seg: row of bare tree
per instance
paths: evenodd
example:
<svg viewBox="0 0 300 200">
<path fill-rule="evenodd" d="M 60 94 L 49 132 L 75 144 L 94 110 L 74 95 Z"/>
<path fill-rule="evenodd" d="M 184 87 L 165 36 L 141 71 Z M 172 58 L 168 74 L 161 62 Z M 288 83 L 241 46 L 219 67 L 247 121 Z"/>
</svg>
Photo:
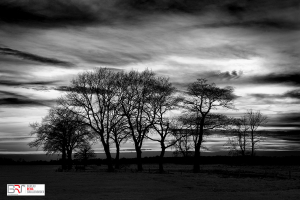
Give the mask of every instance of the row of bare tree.
<svg viewBox="0 0 300 200">
<path fill-rule="evenodd" d="M 49 153 L 61 152 L 63 159 L 71 169 L 72 151 L 76 149 L 88 148 L 91 140 L 96 138 L 100 140 L 107 158 L 109 171 L 114 171 L 111 152 L 112 144 L 116 147 L 115 168 L 119 167 L 118 162 L 120 154 L 120 145 L 128 140 L 133 142 L 136 153 L 138 170 L 142 172 L 142 147 L 146 138 L 160 143 L 161 149 L 159 169 L 163 173 L 163 159 L 166 149 L 174 146 L 179 152 L 183 152 L 184 146 L 191 136 L 193 140 L 193 151 L 194 160 L 193 171 L 196 173 L 200 171 L 200 150 L 205 132 L 217 128 L 225 130 L 229 127 L 231 131 L 239 134 L 242 139 L 244 133 L 252 132 L 252 156 L 255 148 L 254 134 L 258 125 L 251 126 L 250 120 L 238 119 L 231 119 L 221 114 L 216 114 L 215 110 L 219 108 L 233 109 L 233 101 L 235 97 L 233 93 L 233 88 L 229 87 L 221 88 L 209 83 L 204 79 L 200 79 L 188 85 L 185 92 L 180 92 L 170 83 L 168 78 L 155 76 L 152 71 L 146 70 L 141 72 L 135 71 L 126 72 L 122 71 L 113 71 L 106 68 L 100 68 L 93 71 L 88 71 L 77 76 L 66 90 L 64 95 L 57 102 L 57 106 L 51 109 L 46 117 L 39 123 L 32 124 L 33 131 L 30 133 L 37 136 L 36 140 L 30 143 L 31 147 L 43 146 L 44 150 Z M 240 145 L 241 150 L 246 145 Z M 260 119 L 259 126 L 264 120 Z M 244 130 L 244 125 L 248 128 Z"/>
</svg>

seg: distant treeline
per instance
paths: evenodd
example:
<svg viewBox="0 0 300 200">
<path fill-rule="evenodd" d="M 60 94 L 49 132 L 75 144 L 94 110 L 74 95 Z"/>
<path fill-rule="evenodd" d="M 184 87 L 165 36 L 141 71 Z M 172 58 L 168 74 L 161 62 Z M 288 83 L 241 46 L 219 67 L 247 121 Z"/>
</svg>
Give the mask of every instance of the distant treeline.
<svg viewBox="0 0 300 200">
<path fill-rule="evenodd" d="M 218 164 L 233 165 L 282 165 L 280 166 L 289 165 L 300 165 L 300 156 L 273 157 L 269 156 L 243 157 L 237 156 L 201 156 L 201 164 L 204 165 Z M 26 161 L 23 159 L 15 160 L 7 158 L 0 158 L 0 165 L 61 165 L 62 159 L 58 160 L 44 161 L 40 160 L 32 161 Z M 189 165 L 193 163 L 193 157 L 165 157 L 165 163 L 184 165 L 186 164 Z M 96 159 L 91 159 L 87 161 L 87 165 L 107 165 L 107 159 L 102 159 L 98 158 Z M 136 158 L 121 158 L 119 161 L 121 166 L 125 166 L 133 164 L 137 162 Z M 159 155 L 154 157 L 146 157 L 142 158 L 143 164 L 156 164 L 159 160 Z M 73 160 L 73 164 L 78 165 L 84 164 L 78 160 Z"/>
</svg>

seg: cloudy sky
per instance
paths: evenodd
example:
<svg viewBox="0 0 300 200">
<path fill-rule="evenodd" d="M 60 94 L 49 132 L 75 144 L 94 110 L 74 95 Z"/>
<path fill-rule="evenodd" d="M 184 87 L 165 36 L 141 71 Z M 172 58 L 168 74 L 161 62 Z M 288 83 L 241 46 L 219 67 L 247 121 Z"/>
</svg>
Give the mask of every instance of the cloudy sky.
<svg viewBox="0 0 300 200">
<path fill-rule="evenodd" d="M 205 78 L 219 86 L 233 86 L 238 97 L 235 101 L 236 110 L 226 111 L 230 116 L 239 116 L 248 109 L 259 110 L 269 118 L 267 129 L 273 132 L 264 145 L 267 150 L 300 150 L 300 123 L 300 4 L 299 0 L 149 0 L 8 0 L 1 0 L 0 5 L 0 153 L 35 152 L 35 149 L 29 149 L 27 143 L 33 139 L 29 137 L 30 130 L 29 123 L 38 122 L 46 115 L 49 108 L 62 93 L 60 89 L 69 84 L 70 80 L 80 72 L 100 67 L 104 67 L 128 70 L 136 70 L 151 69 L 159 75 L 168 76 L 175 86 L 184 91 L 187 84 L 199 78 Z M 220 150 L 225 139 L 207 138 L 207 144 L 214 150 Z M 155 144 L 148 142 L 144 148 L 155 149 Z"/>
</svg>

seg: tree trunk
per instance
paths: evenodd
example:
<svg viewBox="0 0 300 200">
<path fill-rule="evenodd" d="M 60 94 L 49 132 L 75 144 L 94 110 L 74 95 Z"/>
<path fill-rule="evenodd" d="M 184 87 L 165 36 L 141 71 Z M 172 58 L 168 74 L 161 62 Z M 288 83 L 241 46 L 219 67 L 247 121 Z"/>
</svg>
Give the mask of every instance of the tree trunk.
<svg viewBox="0 0 300 200">
<path fill-rule="evenodd" d="M 195 173 L 199 173 L 200 171 L 200 150 L 201 144 L 199 140 L 195 148 L 194 161 L 193 172 Z"/>
<path fill-rule="evenodd" d="M 194 162 L 193 171 L 195 173 L 199 173 L 200 171 L 200 150 L 203 138 L 204 128 L 205 116 L 204 117 L 203 114 L 200 122 L 200 126 L 198 130 L 197 129 L 198 135 L 199 135 L 198 140 L 195 146 Z"/>
<path fill-rule="evenodd" d="M 85 169 L 87 165 L 87 159 L 88 161 L 87 157 L 84 157 L 83 161 L 84 167 Z"/>
<path fill-rule="evenodd" d="M 254 139 L 253 132 L 252 130 L 251 135 L 252 149 L 251 155 L 253 158 L 254 154 Z"/>
<path fill-rule="evenodd" d="M 245 151 L 246 150 L 242 149 L 241 153 L 244 158 L 245 155 Z"/>
<path fill-rule="evenodd" d="M 66 168 L 66 151 L 64 146 L 63 145 L 62 152 L 62 164 L 61 162 L 62 166 L 62 170 L 65 170 Z"/>
<path fill-rule="evenodd" d="M 254 143 L 252 143 L 252 150 L 251 155 L 253 158 L 254 154 Z"/>
<path fill-rule="evenodd" d="M 120 168 L 119 165 L 119 160 L 120 150 L 120 146 L 116 141 L 116 150 L 115 165 L 115 169 L 119 169 Z"/>
<path fill-rule="evenodd" d="M 140 147 L 138 146 L 136 146 L 137 161 L 137 166 L 138 170 L 137 168 L 138 171 L 143 171 L 142 162 L 142 152 Z"/>
<path fill-rule="evenodd" d="M 113 172 L 114 170 L 112 160 L 111 154 L 109 148 L 109 147 L 106 143 L 105 145 L 103 144 L 107 160 L 108 170 L 109 172 Z"/>
<path fill-rule="evenodd" d="M 160 154 L 159 161 L 159 171 L 160 173 L 164 173 L 163 162 L 165 151 L 166 148 L 163 146 L 161 146 L 162 149 Z"/>
<path fill-rule="evenodd" d="M 72 150 L 67 150 L 68 158 L 68 168 L 69 170 L 72 169 Z"/>
<path fill-rule="evenodd" d="M 105 139 L 104 138 L 103 132 L 100 132 L 99 134 L 102 144 L 103 145 L 106 156 L 107 161 L 108 169 L 109 172 L 113 172 L 114 171 L 113 162 L 112 164 L 112 159 L 109 146 L 109 143 L 106 143 Z"/>
<path fill-rule="evenodd" d="M 243 139 L 243 149 L 242 156 L 245 156 L 246 154 L 246 137 L 244 132 Z"/>
</svg>

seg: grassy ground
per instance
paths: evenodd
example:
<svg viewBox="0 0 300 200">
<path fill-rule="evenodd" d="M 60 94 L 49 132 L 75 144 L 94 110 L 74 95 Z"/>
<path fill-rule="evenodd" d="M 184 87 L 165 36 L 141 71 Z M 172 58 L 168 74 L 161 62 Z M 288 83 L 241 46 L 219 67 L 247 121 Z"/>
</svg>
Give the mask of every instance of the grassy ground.
<svg viewBox="0 0 300 200">
<path fill-rule="evenodd" d="M 39 198 L 48 199 L 68 199 L 72 200 L 83 199 L 126 199 L 130 200 L 139 199 L 161 199 L 165 200 L 184 199 L 199 199 L 203 200 L 208 199 L 212 200 L 219 199 L 226 200 L 241 199 L 246 200 L 255 199 L 270 199 L 275 200 L 296 199 L 300 199 L 300 176 L 298 173 L 299 167 L 258 166 L 254 167 L 246 166 L 234 167 L 223 165 L 208 165 L 202 166 L 202 172 L 198 174 L 194 174 L 189 171 L 191 166 L 177 165 L 168 164 L 165 169 L 170 172 L 166 174 L 159 174 L 155 173 L 156 165 L 144 165 L 145 172 L 134 172 L 135 166 L 131 166 L 124 170 L 118 172 L 110 173 L 105 172 L 104 167 L 90 167 L 88 171 L 84 172 L 54 172 L 59 166 L 0 166 L 0 199 L 12 199 L 21 197 L 6 197 L 6 184 L 46 184 L 46 197 L 35 197 L 35 199 Z M 289 170 L 293 175 L 289 179 Z M 28 199 L 30 199 L 34 197 L 22 197 Z"/>
</svg>

